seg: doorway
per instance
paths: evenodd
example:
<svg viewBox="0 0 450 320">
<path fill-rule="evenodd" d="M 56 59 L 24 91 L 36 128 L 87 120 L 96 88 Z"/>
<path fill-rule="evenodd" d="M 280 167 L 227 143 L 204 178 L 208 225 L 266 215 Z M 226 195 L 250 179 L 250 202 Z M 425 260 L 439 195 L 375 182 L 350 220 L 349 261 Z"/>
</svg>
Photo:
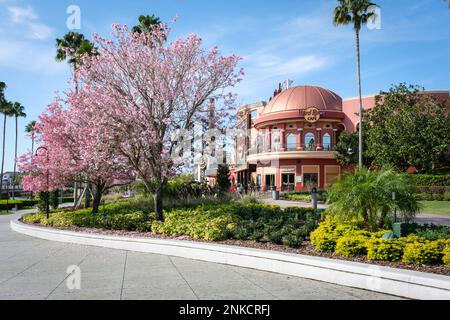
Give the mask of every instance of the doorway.
<svg viewBox="0 0 450 320">
<path fill-rule="evenodd" d="M 294 191 L 295 189 L 295 174 L 282 174 L 282 191 Z"/>
</svg>

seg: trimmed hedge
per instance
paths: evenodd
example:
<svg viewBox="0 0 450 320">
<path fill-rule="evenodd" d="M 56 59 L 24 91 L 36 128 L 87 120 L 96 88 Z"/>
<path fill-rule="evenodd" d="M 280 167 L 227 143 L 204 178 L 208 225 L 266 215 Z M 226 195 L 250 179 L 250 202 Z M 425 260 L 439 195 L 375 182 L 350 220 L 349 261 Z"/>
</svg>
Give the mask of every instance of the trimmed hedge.
<svg viewBox="0 0 450 320">
<path fill-rule="evenodd" d="M 17 207 L 19 210 L 32 207 L 38 204 L 40 200 L 36 199 L 32 199 L 28 200 L 0 200 L 0 210 L 2 211 L 7 210 L 11 210 Z"/>
<path fill-rule="evenodd" d="M 417 174 L 412 176 L 414 181 L 416 185 L 421 187 L 430 186 L 450 186 L 450 174 L 440 175 L 421 174 Z"/>
</svg>

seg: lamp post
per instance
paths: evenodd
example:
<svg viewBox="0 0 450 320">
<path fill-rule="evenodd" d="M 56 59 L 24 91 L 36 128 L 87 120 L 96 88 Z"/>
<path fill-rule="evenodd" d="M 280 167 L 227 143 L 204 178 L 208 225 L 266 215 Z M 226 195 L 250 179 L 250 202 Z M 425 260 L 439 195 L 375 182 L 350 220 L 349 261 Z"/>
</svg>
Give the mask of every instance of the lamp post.
<svg viewBox="0 0 450 320">
<path fill-rule="evenodd" d="M 50 192 L 49 191 L 49 170 L 47 166 L 46 175 L 46 187 L 47 191 L 46 194 L 46 211 L 47 219 L 49 219 L 50 208 L 49 203 Z M 46 159 L 47 165 L 48 167 L 49 159 L 49 153 L 48 148 L 44 147 L 39 147 L 36 151 L 36 155 L 37 157 L 40 150 L 45 150 L 46 152 Z"/>
</svg>

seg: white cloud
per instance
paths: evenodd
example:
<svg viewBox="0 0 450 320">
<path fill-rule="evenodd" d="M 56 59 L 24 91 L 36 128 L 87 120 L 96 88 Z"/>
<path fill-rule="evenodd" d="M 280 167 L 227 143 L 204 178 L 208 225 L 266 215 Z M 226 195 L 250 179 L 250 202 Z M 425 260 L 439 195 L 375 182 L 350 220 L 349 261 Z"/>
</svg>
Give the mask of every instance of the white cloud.
<svg viewBox="0 0 450 320">
<path fill-rule="evenodd" d="M 13 23 L 23 23 L 25 19 L 26 20 L 35 20 L 39 17 L 37 15 L 31 6 L 24 7 L 10 6 L 8 9 L 9 15 Z"/>
<path fill-rule="evenodd" d="M 40 18 L 31 6 L 24 7 L 14 6 L 7 7 L 11 23 L 15 24 L 26 37 L 33 40 L 43 40 L 51 38 L 54 34 L 54 30 L 50 27 L 37 21 Z"/>
</svg>

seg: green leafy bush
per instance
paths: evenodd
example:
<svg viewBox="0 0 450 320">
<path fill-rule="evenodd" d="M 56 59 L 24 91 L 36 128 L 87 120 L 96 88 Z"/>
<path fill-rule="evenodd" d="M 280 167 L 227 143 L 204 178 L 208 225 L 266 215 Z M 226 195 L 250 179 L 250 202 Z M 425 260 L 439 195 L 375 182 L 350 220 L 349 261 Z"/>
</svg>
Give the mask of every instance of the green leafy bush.
<svg viewBox="0 0 450 320">
<path fill-rule="evenodd" d="M 335 252 L 343 256 L 349 257 L 353 257 L 367 254 L 367 246 L 366 244 L 369 238 L 361 235 L 355 236 L 345 236 L 337 240 Z"/>
<path fill-rule="evenodd" d="M 20 210 L 26 208 L 30 208 L 38 204 L 39 200 L 38 199 L 34 199 L 28 200 L 0 200 L 0 211 L 12 210 L 13 209 L 17 207 Z"/>
<path fill-rule="evenodd" d="M 418 186 L 450 186 L 450 174 L 438 175 L 417 174 L 412 176 L 415 182 Z"/>
<path fill-rule="evenodd" d="M 412 234 L 430 241 L 435 241 L 441 239 L 450 239 L 450 227 L 446 226 L 438 225 L 421 225 L 415 224 L 411 226 Z"/>
<path fill-rule="evenodd" d="M 441 263 L 443 254 L 441 245 L 437 242 L 429 242 L 423 243 L 417 242 L 415 243 L 407 244 L 405 248 L 403 257 L 402 262 L 406 264 L 437 264 Z"/>
<path fill-rule="evenodd" d="M 402 259 L 404 250 L 404 244 L 400 241 L 396 239 L 371 239 L 366 243 L 367 247 L 368 260 L 391 261 L 399 261 Z"/>
</svg>

